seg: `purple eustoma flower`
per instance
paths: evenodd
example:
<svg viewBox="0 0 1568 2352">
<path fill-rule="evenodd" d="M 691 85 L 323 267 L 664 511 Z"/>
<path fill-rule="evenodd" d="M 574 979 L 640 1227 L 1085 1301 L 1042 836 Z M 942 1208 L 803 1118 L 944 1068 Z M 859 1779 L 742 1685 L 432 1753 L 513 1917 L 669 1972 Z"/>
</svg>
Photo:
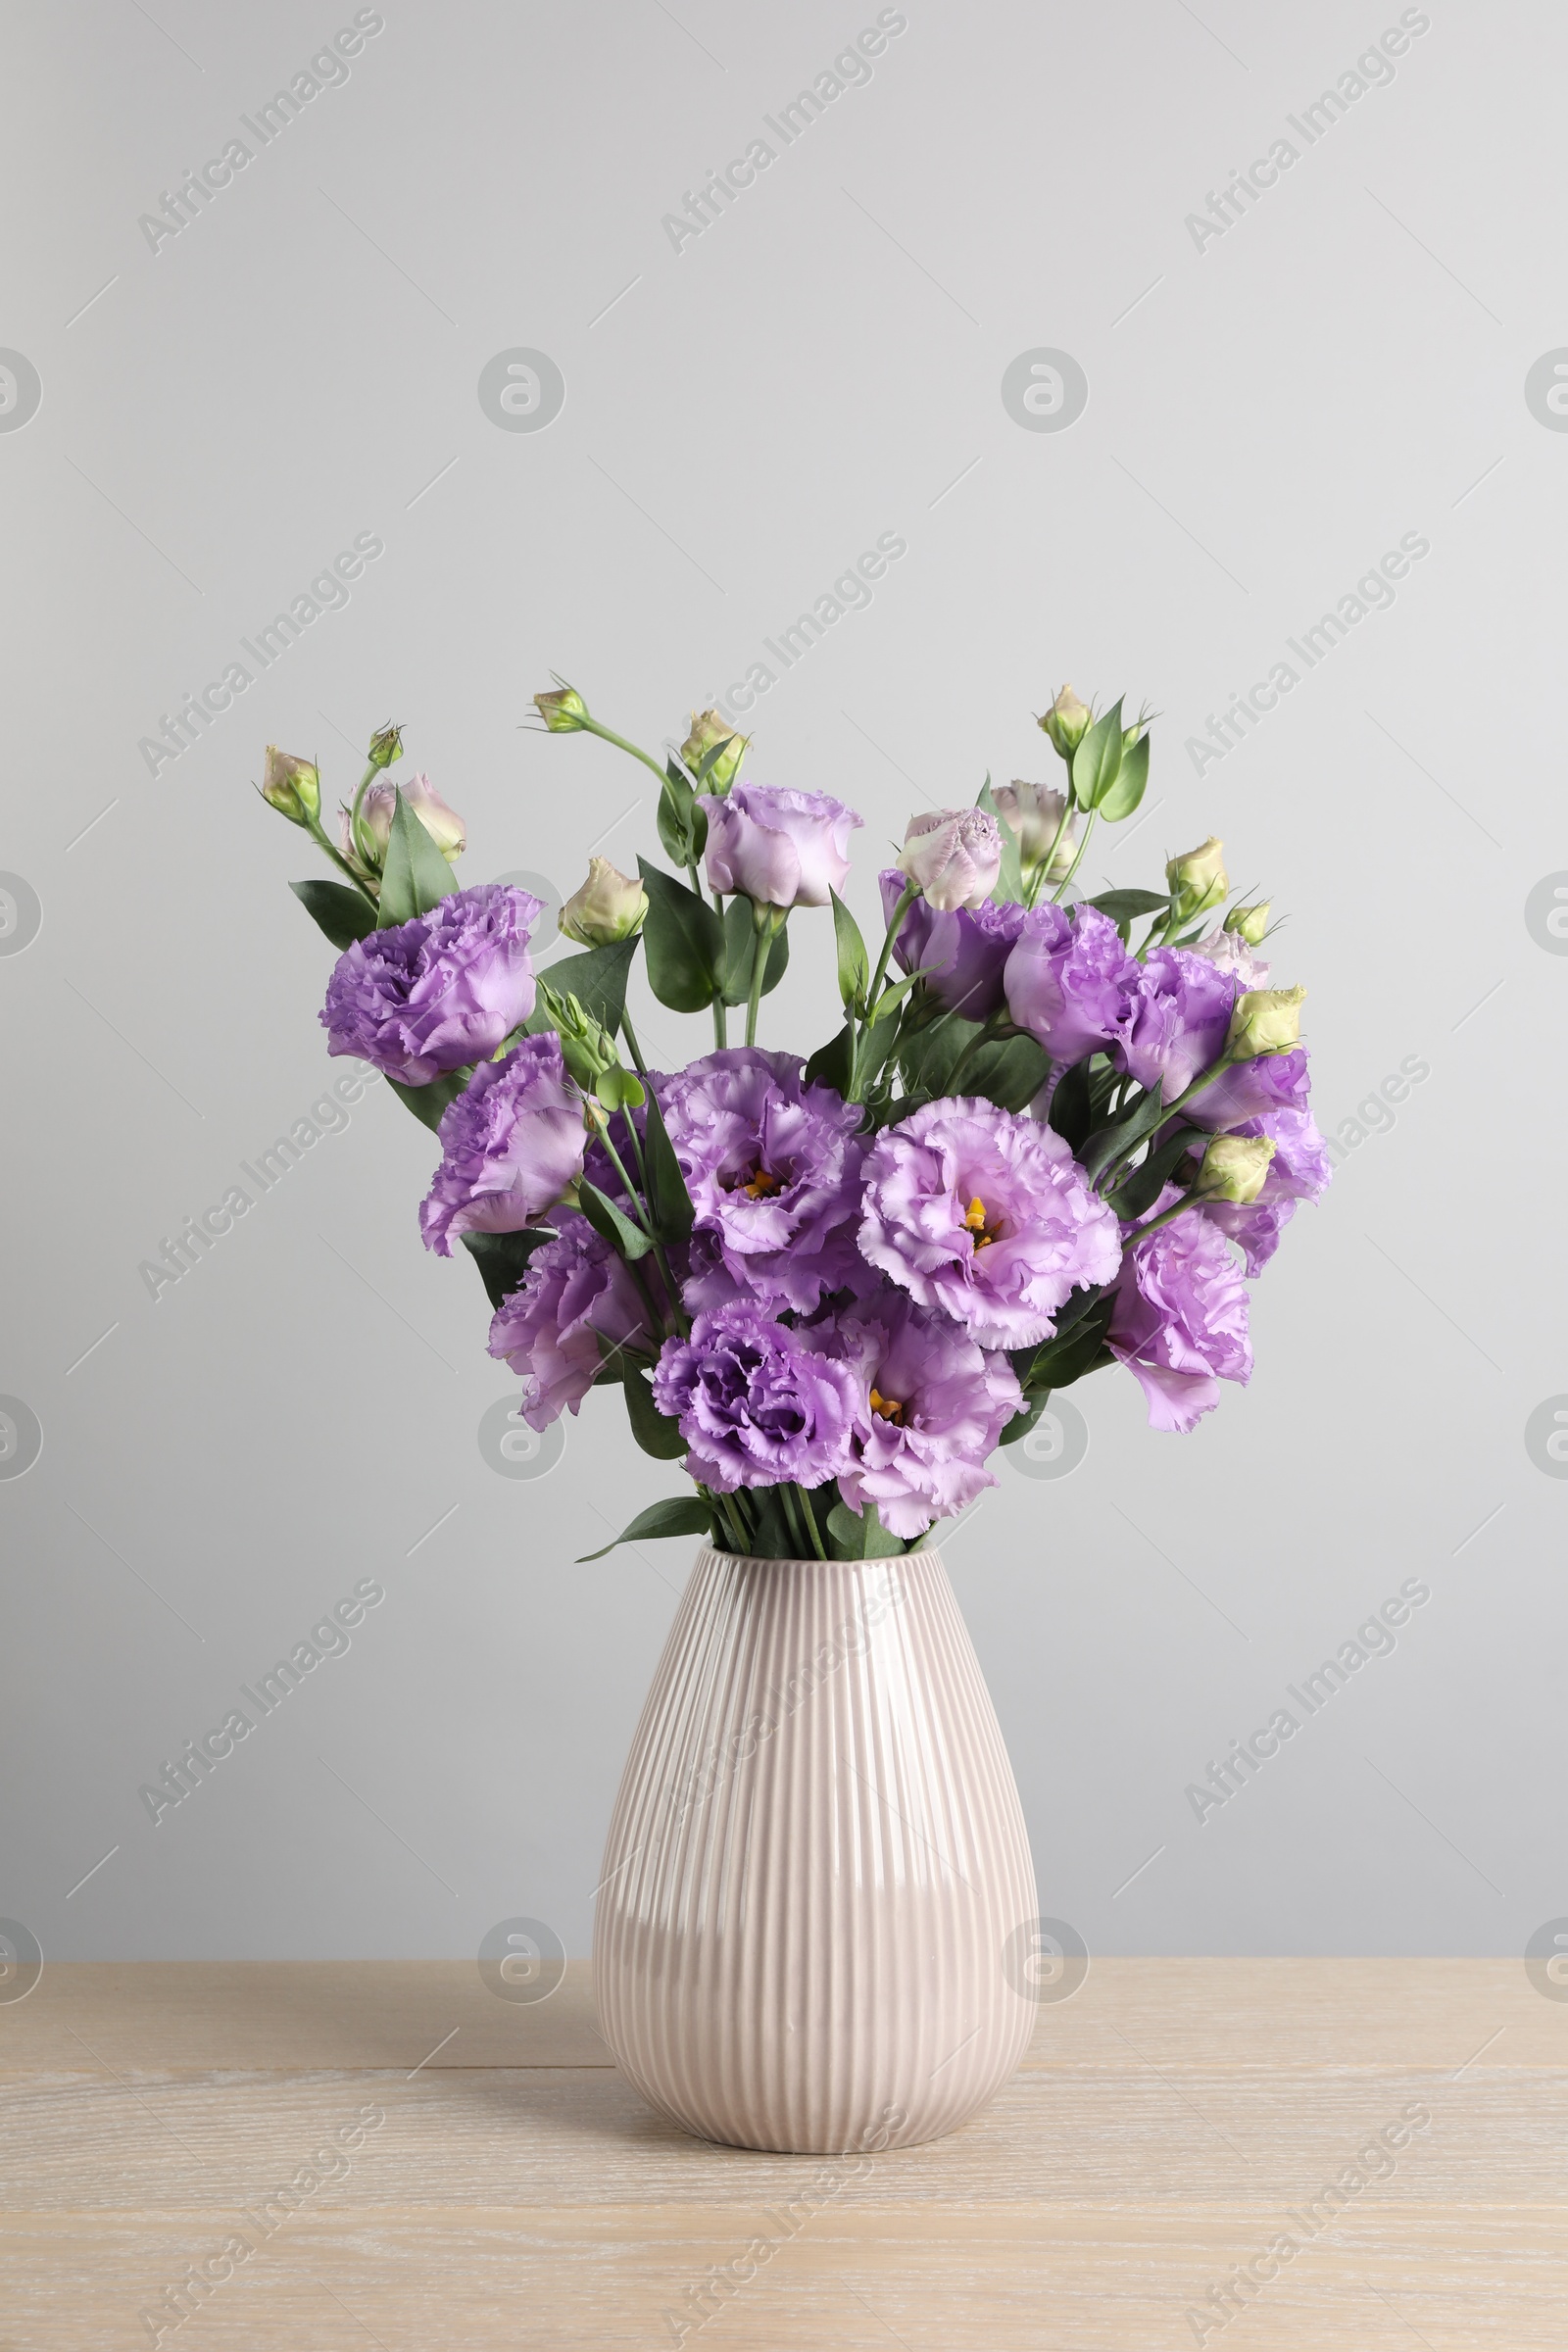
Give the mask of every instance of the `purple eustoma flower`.
<svg viewBox="0 0 1568 2352">
<path fill-rule="evenodd" d="M 1248 1277 L 1255 1277 L 1277 1249 L 1280 1235 L 1300 1200 L 1316 1201 L 1329 1183 L 1333 1172 L 1321 1135 L 1307 1111 L 1287 1107 L 1245 1122 L 1230 1131 L 1248 1137 L 1267 1137 L 1275 1143 L 1275 1152 L 1257 1200 L 1251 1203 L 1203 1202 L 1203 1213 L 1242 1249 Z"/>
<path fill-rule="evenodd" d="M 1219 1401 L 1218 1379 L 1245 1384 L 1250 1378 L 1252 1359 L 1248 1327 L 1249 1297 L 1230 1244 L 1205 1213 L 1194 1208 L 1140 1242 L 1130 1235 L 1107 1334 L 1107 1345 L 1138 1380 L 1148 1402 L 1151 1427 L 1186 1434 Z M 1167 1187 L 1154 1206 L 1155 1214 L 1179 1199 L 1179 1188 Z"/>
<path fill-rule="evenodd" d="M 491 883 L 450 894 L 427 912 L 404 924 L 373 930 L 343 954 L 332 973 L 320 1018 L 329 1035 L 329 1054 L 365 1057 L 385 1075 L 407 1086 L 424 1085 L 448 1071 L 488 1058 L 507 1035 L 531 1014 L 537 990 L 527 943 L 544 902 L 518 888 Z"/>
<path fill-rule="evenodd" d="M 872 1503 L 885 1530 L 904 1541 L 921 1535 L 936 1519 L 954 1516 L 998 1479 L 984 1465 L 1005 1424 L 1022 1406 L 1020 1385 L 1004 1353 L 984 1351 L 946 1316 L 917 1306 L 905 1293 L 884 1284 L 876 1297 L 807 1330 L 809 1343 L 851 1367 L 856 1379 L 857 1402 L 849 1465 L 837 1474 L 845 1504 L 858 1513 Z"/>
<path fill-rule="evenodd" d="M 894 956 L 905 974 L 923 968 L 927 990 L 944 1007 L 970 1021 L 984 1021 L 1004 1004 L 1003 974 L 1012 948 L 1028 916 L 1017 904 L 998 905 L 986 899 L 977 906 L 940 910 L 918 896 L 910 905 L 894 944 Z M 885 920 L 890 922 L 906 891 L 906 877 L 900 868 L 888 868 L 878 876 Z"/>
<path fill-rule="evenodd" d="M 492 1321 L 488 1351 L 523 1377 L 522 1415 L 535 1430 L 543 1430 L 565 1409 L 575 1414 L 606 1358 L 601 1340 L 611 1348 L 634 1344 L 651 1351 L 654 1343 L 641 1297 L 623 1262 L 575 1210 L 562 1210 L 557 1214 L 558 1238 L 535 1250 L 519 1288 L 508 1298 Z"/>
<path fill-rule="evenodd" d="M 1174 1102 L 1196 1077 L 1217 1060 L 1223 1049 L 1232 1009 L 1239 992 L 1237 978 L 1205 957 L 1178 948 L 1152 949 L 1140 971 L 1120 1044 L 1119 1059 L 1143 1088 L 1163 1080 L 1165 1102 Z"/>
<path fill-rule="evenodd" d="M 730 1282 L 768 1301 L 807 1312 L 849 1278 L 856 1260 L 855 1228 L 859 1210 L 860 1144 L 855 1139 L 860 1112 L 826 1086 L 804 1086 L 800 1056 L 735 1047 L 707 1055 L 659 1086 L 660 1106 L 697 1212 L 697 1234 L 713 1236 Z M 688 1303 L 713 1304 L 711 1293 Z"/>
<path fill-rule="evenodd" d="M 567 1079 L 557 1035 L 550 1033 L 525 1039 L 502 1060 L 482 1062 L 466 1089 L 445 1110 L 438 1125 L 444 1155 L 419 1214 L 425 1246 L 443 1255 L 451 1255 L 451 1237 L 469 1232 L 503 1232 L 520 1229 L 555 1204 L 582 1170 L 586 1139 L 581 1097 Z"/>
<path fill-rule="evenodd" d="M 1230 1065 L 1211 1084 L 1200 1089 L 1184 1110 L 1185 1118 L 1210 1132 L 1236 1131 L 1250 1121 L 1284 1110 L 1304 1113 L 1309 1096 L 1309 1057 L 1306 1048 L 1296 1047 L 1279 1054 L 1263 1055 Z"/>
<path fill-rule="evenodd" d="M 835 1477 L 846 1464 L 855 1409 L 855 1380 L 847 1367 L 813 1351 L 800 1335 L 752 1302 L 738 1301 L 697 1317 L 689 1339 L 667 1339 L 654 1372 L 654 1400 L 660 1412 L 676 1421 L 689 1447 L 686 1469 L 699 1483 L 723 1493 L 795 1481 L 809 1489 Z"/>
<path fill-rule="evenodd" d="M 977 1098 L 951 1098 L 930 1103 L 882 1135 L 865 1158 L 860 1252 L 925 1306 L 940 1308 L 961 1325 L 981 1348 L 1013 1348 L 1052 1337 L 1055 1311 L 1077 1286 L 1110 1281 L 1120 1263 L 1119 1229 L 1114 1214 L 1092 1193 L 1065 1141 L 1053 1130 Z"/>
<path fill-rule="evenodd" d="M 849 867 L 849 835 L 864 821 L 845 805 L 828 795 L 736 783 L 725 797 L 698 796 L 708 819 L 706 869 L 710 886 L 715 893 L 738 893 L 784 909 L 797 906 L 827 906 L 832 892 L 841 890 Z"/>
<path fill-rule="evenodd" d="M 1142 981 L 1142 969 L 1121 939 L 1114 923 L 1100 909 L 1083 903 L 1068 913 L 1049 903 L 1030 910 L 1006 965 L 1004 985 L 1012 1021 L 1032 1034 L 1059 1070 L 1100 1050 L 1107 1050 L 1122 1037 Z"/>
</svg>

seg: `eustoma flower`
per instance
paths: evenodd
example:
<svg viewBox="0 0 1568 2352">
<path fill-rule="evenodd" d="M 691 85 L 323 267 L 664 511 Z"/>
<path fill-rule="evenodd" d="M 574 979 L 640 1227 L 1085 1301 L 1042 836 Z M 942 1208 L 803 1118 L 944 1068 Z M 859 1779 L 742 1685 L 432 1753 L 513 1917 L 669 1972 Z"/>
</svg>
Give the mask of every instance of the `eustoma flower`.
<svg viewBox="0 0 1568 2352">
<path fill-rule="evenodd" d="M 1203 1202 L 1203 1214 L 1242 1248 L 1248 1276 L 1255 1277 L 1275 1251 L 1283 1226 L 1290 1221 L 1299 1200 L 1315 1201 L 1327 1186 L 1333 1173 L 1322 1138 L 1309 1114 L 1302 1108 L 1285 1107 L 1268 1110 L 1231 1130 L 1232 1136 L 1264 1138 L 1273 1144 L 1273 1154 L 1260 1190 L 1252 1203 Z"/>
<path fill-rule="evenodd" d="M 463 854 L 466 843 L 464 821 L 450 808 L 422 770 L 411 776 L 401 787 L 404 800 L 450 863 Z M 377 862 L 384 858 L 395 811 L 397 787 L 389 781 L 368 786 L 360 803 L 359 824 L 374 849 Z M 340 844 L 345 856 L 357 860 L 362 853 L 354 835 L 352 810 L 340 808 Z"/>
<path fill-rule="evenodd" d="M 1238 992 L 1236 979 L 1207 958 L 1177 948 L 1157 948 L 1149 952 L 1132 994 L 1118 1055 L 1127 1071 L 1146 1089 L 1163 1080 L 1165 1102 L 1172 1102 L 1220 1057 Z"/>
<path fill-rule="evenodd" d="M 983 1348 L 1014 1348 L 1052 1337 L 1054 1313 L 1076 1287 L 1110 1281 L 1120 1262 L 1119 1229 L 1112 1211 L 1090 1190 L 1063 1138 L 1026 1116 L 1008 1113 L 978 1097 L 935 1101 L 884 1133 L 866 1156 L 860 1251 L 923 1305 L 945 1310 Z"/>
<path fill-rule="evenodd" d="M 995 816 L 977 808 L 929 812 L 910 818 L 897 864 L 932 907 L 945 912 L 960 907 L 974 907 L 989 897 L 999 878 L 1002 853 L 1002 835 Z"/>
<path fill-rule="evenodd" d="M 451 1255 L 451 1237 L 469 1232 L 505 1232 L 522 1228 L 560 1200 L 582 1169 L 586 1138 L 582 1099 L 567 1080 L 558 1037 L 549 1033 L 525 1040 L 502 1060 L 482 1063 L 466 1089 L 443 1112 L 439 1130 L 444 1155 L 419 1215 L 425 1245 L 441 1255 Z"/>
<path fill-rule="evenodd" d="M 1113 1044 L 1124 1035 L 1142 980 L 1142 968 L 1123 943 L 1114 923 L 1100 909 L 1081 904 L 1068 912 L 1047 904 L 1029 912 L 1005 967 L 1004 990 L 1012 1021 L 1032 1034 L 1058 1066 L 1066 1066 Z"/>
<path fill-rule="evenodd" d="M 985 899 L 977 906 L 941 911 L 919 896 L 909 905 L 894 944 L 894 956 L 905 973 L 923 969 L 927 989 L 943 1006 L 971 1021 L 984 1021 L 1004 1004 L 1003 976 L 1010 952 L 1027 917 L 1021 905 L 998 906 Z M 878 876 L 885 921 L 890 923 L 906 890 L 906 876 L 900 868 L 887 868 Z"/>
<path fill-rule="evenodd" d="M 999 814 L 1016 838 L 1024 874 L 1031 874 L 1051 856 L 1051 864 L 1046 879 L 1060 880 L 1071 867 L 1077 846 L 1080 819 L 1075 816 L 1063 823 L 1068 800 L 1061 790 L 1039 783 L 1017 779 L 993 788 L 993 799 Z"/>
<path fill-rule="evenodd" d="M 788 909 L 797 906 L 827 906 L 831 892 L 841 890 L 849 868 L 849 835 L 863 819 L 830 795 L 736 783 L 723 798 L 703 794 L 698 799 L 708 817 L 706 867 L 710 889 L 722 894 L 743 894 L 755 902 Z"/>
<path fill-rule="evenodd" d="M 1142 1241 L 1130 1236 L 1106 1339 L 1111 1350 L 1137 1378 L 1147 1397 L 1151 1427 L 1185 1433 L 1218 1403 L 1220 1378 L 1246 1385 L 1253 1366 L 1248 1329 L 1249 1296 L 1228 1243 L 1207 1213 L 1192 1209 Z M 1181 1198 L 1173 1186 L 1155 1203 L 1156 1215 Z"/>
<path fill-rule="evenodd" d="M 527 943 L 544 902 L 516 887 L 489 884 L 448 895 L 426 913 L 401 925 L 373 930 L 342 955 L 330 979 L 320 1021 L 329 1034 L 329 1054 L 361 1056 L 401 1084 L 417 1086 L 468 1063 L 486 1058 L 533 1010 L 537 990 Z"/>
<path fill-rule="evenodd" d="M 770 1302 L 807 1311 L 851 1277 L 857 1261 L 855 1230 L 859 1211 L 860 1144 L 855 1139 L 860 1112 L 826 1086 L 804 1086 L 800 1057 L 751 1047 L 717 1051 L 658 1085 L 661 1107 L 696 1211 L 697 1232 L 712 1236 L 730 1282 Z M 692 1304 L 718 1302 L 699 1286 Z"/>
<path fill-rule="evenodd" d="M 997 1480 L 983 1465 L 1022 1399 L 1018 1381 L 1004 1353 L 984 1351 L 945 1315 L 923 1309 L 889 1284 L 874 1297 L 806 1332 L 811 1344 L 854 1370 L 858 1398 L 849 1465 L 838 1473 L 841 1495 L 854 1512 L 874 1504 L 883 1529 L 904 1541 L 923 1534 L 935 1518 L 955 1515 Z"/>
<path fill-rule="evenodd" d="M 644 1303 L 624 1263 L 577 1211 L 558 1212 L 559 1237 L 534 1251 L 521 1285 L 506 1300 L 492 1321 L 488 1351 L 523 1377 L 521 1414 L 536 1431 L 546 1429 L 564 1409 L 576 1414 L 610 1349 L 634 1344 L 651 1349 L 656 1336 L 649 1331 Z"/>
<path fill-rule="evenodd" d="M 697 1317 L 689 1340 L 666 1340 L 654 1372 L 654 1398 L 660 1412 L 676 1421 L 688 1446 L 687 1469 L 692 1478 L 721 1493 L 788 1482 L 818 1487 L 846 1467 L 855 1406 L 855 1383 L 847 1367 L 812 1351 L 798 1333 L 780 1324 L 755 1303 L 738 1301 Z"/>
</svg>

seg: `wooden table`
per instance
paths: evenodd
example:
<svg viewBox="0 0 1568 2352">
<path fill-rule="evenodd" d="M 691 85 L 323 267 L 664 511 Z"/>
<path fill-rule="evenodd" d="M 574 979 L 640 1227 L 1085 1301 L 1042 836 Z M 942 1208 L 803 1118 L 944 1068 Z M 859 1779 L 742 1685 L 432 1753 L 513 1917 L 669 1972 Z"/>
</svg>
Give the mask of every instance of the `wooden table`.
<svg viewBox="0 0 1568 2352">
<path fill-rule="evenodd" d="M 704 2352 L 1157 2352 L 1201 2341 L 1234 2352 L 1526 2351 L 1568 2344 L 1568 2009 L 1532 1989 L 1522 1964 L 1501 1962 L 1102 1960 L 1071 2001 L 1043 2007 L 1030 2059 L 991 2110 L 950 2140 L 851 2168 L 701 2145 L 653 2116 L 612 2068 L 580 1968 L 542 2005 L 512 2005 L 462 1963 L 52 1965 L 26 2000 L 0 2007 L 4 2191 L 0 2204 L 0 2352 L 110 2352 L 159 2341 L 186 2352 L 334 2352 L 693 2346 Z M 196 2265 L 208 2267 L 181 2322 L 168 2296 Z"/>
</svg>

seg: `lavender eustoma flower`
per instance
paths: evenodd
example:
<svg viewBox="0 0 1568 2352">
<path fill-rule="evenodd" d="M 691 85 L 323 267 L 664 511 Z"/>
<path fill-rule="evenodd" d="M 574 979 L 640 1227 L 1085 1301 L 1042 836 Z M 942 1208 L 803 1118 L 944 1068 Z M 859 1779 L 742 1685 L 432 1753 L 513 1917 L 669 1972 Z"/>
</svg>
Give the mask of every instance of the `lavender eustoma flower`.
<svg viewBox="0 0 1568 2352">
<path fill-rule="evenodd" d="M 968 1020 L 983 1021 L 1003 1006 L 1003 975 L 1013 945 L 1027 919 L 1026 909 L 1016 904 L 997 905 L 986 899 L 977 906 L 939 909 L 921 896 L 910 904 L 894 943 L 894 956 L 905 974 L 922 968 L 927 990 L 946 1008 Z M 887 868 L 878 876 L 885 922 L 890 922 L 904 895 L 907 879 L 901 868 Z"/>
<path fill-rule="evenodd" d="M 1228 1242 L 1206 1213 L 1195 1208 L 1140 1242 L 1130 1233 L 1107 1333 L 1107 1345 L 1138 1380 L 1147 1397 L 1151 1427 L 1184 1434 L 1218 1403 L 1220 1378 L 1246 1385 L 1253 1367 L 1248 1328 L 1249 1295 Z M 1154 1215 L 1180 1198 L 1179 1188 L 1167 1186 L 1154 1206 Z"/>
<path fill-rule="evenodd" d="M 1068 913 L 1049 903 L 1029 911 L 1005 967 L 1004 990 L 1012 1021 L 1031 1033 L 1060 1069 L 1117 1042 L 1125 1032 L 1143 973 L 1112 922 L 1102 910 L 1081 903 Z"/>
<path fill-rule="evenodd" d="M 533 1010 L 537 989 L 527 943 L 544 902 L 518 888 L 489 883 L 451 894 L 427 912 L 404 924 L 373 930 L 342 955 L 331 976 L 320 1020 L 329 1035 L 329 1054 L 361 1056 L 401 1084 L 417 1087 L 461 1066 L 485 1059 Z"/>
<path fill-rule="evenodd" d="M 946 912 L 961 907 L 974 908 L 987 899 L 999 880 L 1003 844 L 1000 826 L 993 815 L 976 808 L 924 812 L 909 820 L 898 862 L 907 881 L 915 885 L 932 908 Z"/>
<path fill-rule="evenodd" d="M 544 1430 L 565 1409 L 575 1415 L 604 1360 L 601 1339 L 612 1347 L 635 1344 L 651 1351 L 655 1336 L 649 1331 L 645 1306 L 625 1264 L 576 1210 L 563 1210 L 557 1215 L 558 1237 L 535 1250 L 519 1288 L 508 1298 L 492 1321 L 488 1351 L 523 1377 L 521 1414 L 535 1430 Z"/>
<path fill-rule="evenodd" d="M 847 1367 L 813 1351 L 799 1334 L 751 1301 L 737 1301 L 697 1317 L 689 1339 L 667 1339 L 654 1370 L 654 1399 L 660 1412 L 676 1421 L 688 1446 L 687 1472 L 701 1484 L 723 1493 L 795 1481 L 808 1488 L 821 1485 L 845 1468 L 855 1408 L 855 1382 Z"/>
<path fill-rule="evenodd" d="M 1172 1102 L 1220 1056 L 1238 991 L 1237 979 L 1205 957 L 1178 948 L 1152 949 L 1140 970 L 1120 1042 L 1118 1056 L 1126 1070 L 1146 1089 L 1163 1080 L 1165 1102 Z"/>
<path fill-rule="evenodd" d="M 1120 1262 L 1119 1228 L 1113 1213 L 1090 1189 L 1064 1139 L 1026 1115 L 1008 1113 L 978 1097 L 935 1101 L 883 1134 L 866 1156 L 860 1252 L 921 1303 L 950 1314 L 981 1348 L 1013 1348 L 1052 1337 L 1055 1312 L 1077 1286 L 1110 1281 Z"/>
<path fill-rule="evenodd" d="M 1269 1111 L 1229 1130 L 1247 1137 L 1267 1137 L 1276 1147 L 1260 1193 L 1252 1203 L 1204 1202 L 1201 1212 L 1242 1249 L 1248 1277 L 1255 1277 L 1273 1254 L 1283 1229 L 1301 1200 L 1316 1201 L 1331 1180 L 1332 1168 L 1319 1131 L 1306 1110 L 1290 1107 Z"/>
<path fill-rule="evenodd" d="M 697 1234 L 713 1236 L 730 1282 L 767 1301 L 807 1312 L 849 1278 L 855 1264 L 862 1149 L 855 1134 L 861 1112 L 827 1086 L 803 1085 L 801 1057 L 752 1047 L 715 1051 L 659 1085 L 658 1094 L 668 1133 L 695 1206 Z M 713 1305 L 714 1296 L 697 1288 L 688 1304 Z"/>
<path fill-rule="evenodd" d="M 698 796 L 708 819 L 706 868 L 709 885 L 715 892 L 744 894 L 754 901 L 782 907 L 829 906 L 830 893 L 841 890 L 849 868 L 849 834 L 864 820 L 831 795 L 738 783 L 724 797 Z"/>
<path fill-rule="evenodd" d="M 857 1513 L 873 1504 L 883 1528 L 903 1541 L 922 1535 L 935 1519 L 953 1516 L 998 1480 L 984 1465 L 1006 1423 L 1022 1404 L 1020 1385 L 1004 1353 L 984 1351 L 945 1315 L 923 1309 L 888 1283 L 874 1297 L 805 1331 L 809 1344 L 849 1366 L 856 1377 L 857 1402 L 849 1465 L 837 1473 L 843 1500 Z"/>
<path fill-rule="evenodd" d="M 549 1033 L 525 1039 L 502 1060 L 482 1062 L 466 1088 L 443 1112 L 438 1129 L 444 1154 L 419 1214 L 425 1247 L 451 1256 L 451 1237 L 467 1233 L 520 1230 L 557 1202 L 582 1170 L 586 1141 L 582 1098 L 567 1079 L 558 1036 Z"/>
<path fill-rule="evenodd" d="M 1234 1131 L 1248 1121 L 1282 1110 L 1304 1112 L 1309 1095 L 1309 1057 L 1306 1048 L 1295 1047 L 1279 1054 L 1261 1055 L 1229 1065 L 1211 1084 L 1201 1089 L 1185 1107 L 1183 1115 L 1208 1132 Z"/>
</svg>

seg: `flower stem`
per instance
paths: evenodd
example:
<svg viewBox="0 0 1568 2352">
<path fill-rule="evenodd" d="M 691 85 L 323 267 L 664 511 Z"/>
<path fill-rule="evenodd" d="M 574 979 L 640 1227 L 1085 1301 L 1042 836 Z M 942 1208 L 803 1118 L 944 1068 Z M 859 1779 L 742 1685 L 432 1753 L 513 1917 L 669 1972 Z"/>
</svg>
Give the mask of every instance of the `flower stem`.
<svg viewBox="0 0 1568 2352">
<path fill-rule="evenodd" d="M 1055 859 L 1057 850 L 1065 834 L 1074 809 L 1073 795 L 1069 784 L 1064 796 L 1063 811 L 1049 849 L 1031 876 L 1026 891 L 1025 905 L 1029 907 L 1033 906 Z"/>
<path fill-rule="evenodd" d="M 819 1559 L 826 1559 L 826 1554 L 812 1509 L 805 1491 L 798 1482 L 793 1482 L 795 1494 L 799 1500 L 799 1506 L 805 1520 L 815 1555 Z"/>
<path fill-rule="evenodd" d="M 1187 1193 L 1177 1201 L 1127 1236 L 1123 1245 L 1124 1250 L 1129 1250 L 1149 1235 L 1171 1222 L 1191 1207 L 1200 1205 L 1200 1197 L 1194 1193 Z"/>
<path fill-rule="evenodd" d="M 646 1080 L 648 1076 L 648 1070 L 639 1042 L 628 1014 L 623 1005 L 620 1022 L 621 1030 L 639 1076 Z"/>
<path fill-rule="evenodd" d="M 1099 810 L 1091 808 L 1087 813 L 1083 831 L 1076 852 L 1066 872 L 1053 895 L 1053 903 L 1059 903 L 1064 893 L 1072 881 L 1084 857 L 1097 815 Z"/>
<path fill-rule="evenodd" d="M 364 796 L 372 779 L 378 771 L 377 761 L 372 760 L 368 765 L 357 789 L 352 807 L 350 825 L 350 838 L 358 855 L 368 863 L 373 862 L 362 826 L 361 812 Z"/>
<path fill-rule="evenodd" d="M 755 1045 L 761 992 L 772 944 L 784 918 L 783 914 L 758 908 L 755 917 L 754 949 L 746 1027 L 746 1045 Z"/>
<path fill-rule="evenodd" d="M 662 785 L 668 783 L 665 769 L 650 754 L 598 721 L 586 715 L 577 722 L 581 730 L 591 732 L 642 761 L 659 777 Z"/>
<path fill-rule="evenodd" d="M 1008 1016 L 1003 1011 L 991 1014 L 981 1026 L 974 1037 L 964 1046 L 948 1077 L 945 1092 L 951 1096 L 958 1092 L 958 1080 L 972 1058 L 982 1046 L 993 1041 L 996 1030 Z"/>
<path fill-rule="evenodd" d="M 378 901 L 353 866 L 330 842 L 317 817 L 308 817 L 308 828 L 318 845 L 372 908 L 378 909 Z"/>
<path fill-rule="evenodd" d="M 866 995 L 866 1015 L 861 1025 L 860 1035 L 862 1042 L 870 1023 L 870 1016 L 879 998 L 896 938 L 905 916 L 919 894 L 919 887 L 914 881 L 908 881 L 889 922 L 877 963 Z"/>
</svg>

